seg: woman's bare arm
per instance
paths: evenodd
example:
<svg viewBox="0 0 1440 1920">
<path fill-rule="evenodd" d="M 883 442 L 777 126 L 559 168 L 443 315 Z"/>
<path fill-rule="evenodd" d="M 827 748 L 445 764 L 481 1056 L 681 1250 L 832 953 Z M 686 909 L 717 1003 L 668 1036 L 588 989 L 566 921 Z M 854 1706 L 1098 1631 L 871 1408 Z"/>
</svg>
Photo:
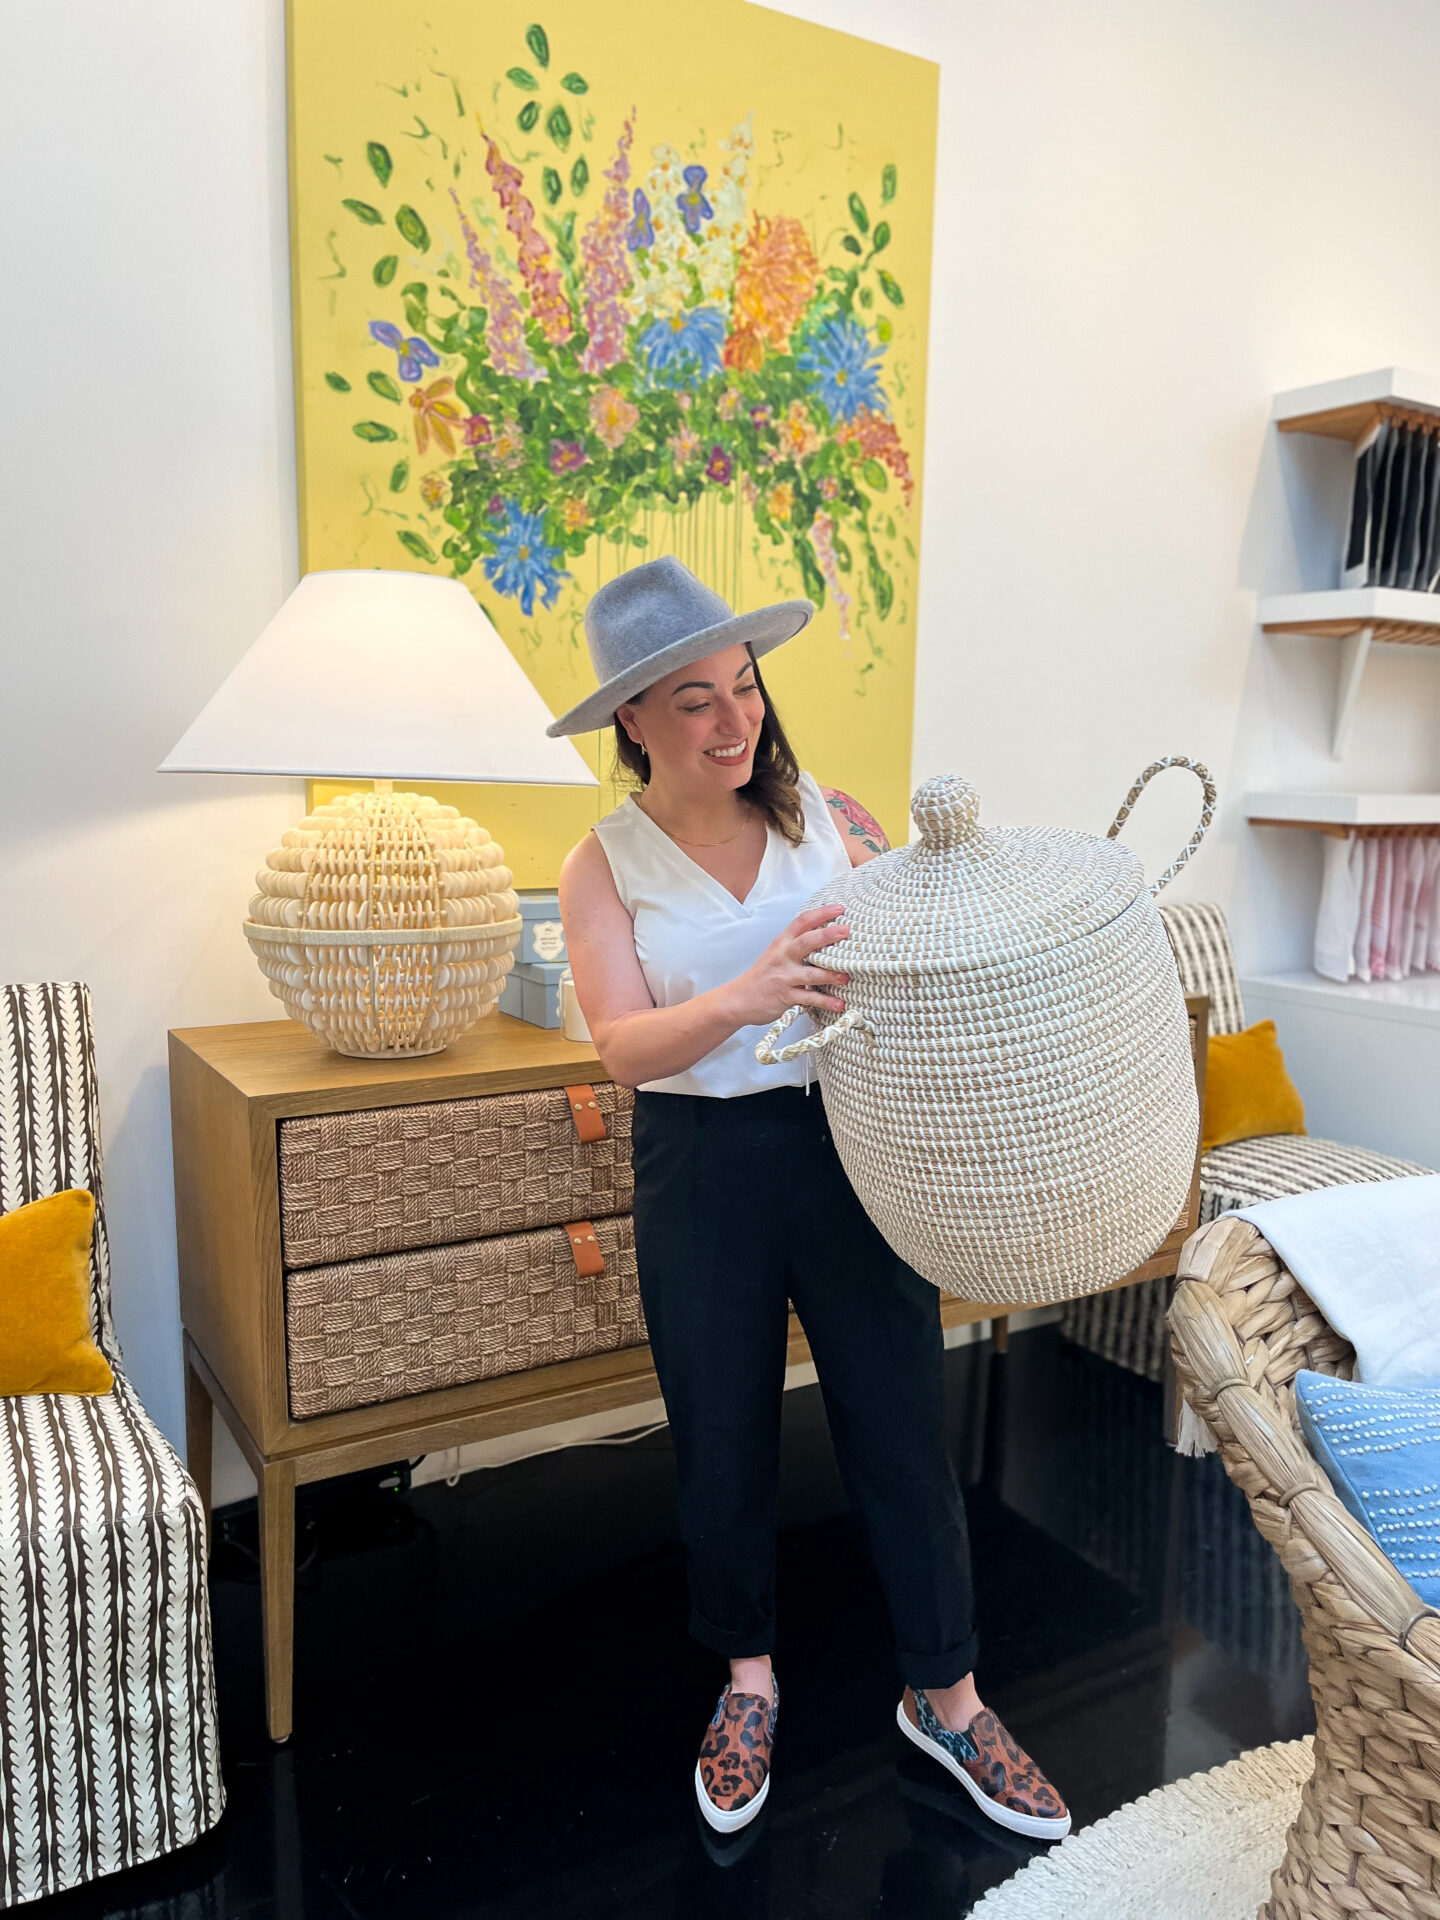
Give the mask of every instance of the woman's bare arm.
<svg viewBox="0 0 1440 1920">
<path fill-rule="evenodd" d="M 731 982 L 672 1007 L 656 1008 L 635 951 L 633 922 L 617 892 L 607 858 L 597 838 L 591 833 L 567 857 L 560 875 L 560 899 L 569 962 L 581 1008 L 601 1061 L 616 1082 L 632 1086 L 682 1073 L 742 1027 L 770 1023 L 792 1004 L 844 1009 L 834 990 L 848 977 L 811 965 L 809 955 L 849 935 L 837 922 L 841 908 L 822 908 L 800 915 L 748 970 Z"/>
<path fill-rule="evenodd" d="M 888 840 L 878 821 L 851 796 L 841 790 L 823 787 L 819 789 L 835 817 L 836 825 L 845 840 L 852 867 L 858 866 L 890 849 Z"/>
</svg>

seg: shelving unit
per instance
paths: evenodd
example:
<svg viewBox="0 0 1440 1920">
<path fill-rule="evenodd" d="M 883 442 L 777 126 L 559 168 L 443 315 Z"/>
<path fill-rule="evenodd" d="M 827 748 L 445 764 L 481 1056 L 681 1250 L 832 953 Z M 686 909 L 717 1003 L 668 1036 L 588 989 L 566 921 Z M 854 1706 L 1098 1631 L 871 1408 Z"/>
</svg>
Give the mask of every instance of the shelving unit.
<svg viewBox="0 0 1440 1920">
<path fill-rule="evenodd" d="M 1378 644 L 1440 646 L 1440 594 L 1371 587 L 1261 596 L 1258 621 L 1266 632 L 1295 633 L 1339 639 L 1341 652 L 1331 746 L 1332 759 L 1342 759 L 1371 648 Z M 1272 405 L 1272 418 L 1281 432 L 1312 434 L 1356 443 L 1380 420 L 1433 421 L 1440 417 L 1440 378 L 1393 367 L 1280 394 Z"/>
<path fill-rule="evenodd" d="M 1393 794 L 1326 792 L 1257 793 L 1246 796 L 1246 814 L 1251 826 L 1303 828 L 1342 838 L 1352 835 L 1385 836 L 1440 833 L 1440 794 Z"/>
</svg>

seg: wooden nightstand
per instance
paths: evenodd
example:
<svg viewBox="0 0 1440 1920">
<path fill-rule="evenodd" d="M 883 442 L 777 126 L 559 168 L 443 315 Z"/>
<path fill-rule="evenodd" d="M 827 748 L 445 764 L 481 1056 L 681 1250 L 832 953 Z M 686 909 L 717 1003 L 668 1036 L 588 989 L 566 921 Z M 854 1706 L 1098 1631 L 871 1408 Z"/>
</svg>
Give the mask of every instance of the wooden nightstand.
<svg viewBox="0 0 1440 1920">
<path fill-rule="evenodd" d="M 412 1061 L 365 1061 L 341 1057 L 292 1021 L 181 1030 L 170 1034 L 170 1072 L 189 1468 L 209 1508 L 213 1407 L 218 1409 L 255 1474 L 259 1490 L 262 1601 L 269 1728 L 273 1739 L 288 1739 L 291 1725 L 295 1487 L 387 1462 L 654 1399 L 659 1391 L 646 1344 L 630 1344 L 546 1365 L 296 1417 L 295 1319 L 287 1323 L 287 1263 L 293 1286 L 299 1261 L 287 1262 L 282 1233 L 282 1127 L 308 1117 L 368 1113 L 607 1082 L 593 1049 L 496 1013 L 441 1054 Z M 1196 1223 L 1197 1184 L 1184 1218 L 1152 1261 L 1123 1284 L 1175 1270 L 1180 1245 Z M 995 1310 L 947 1298 L 941 1304 L 946 1326 L 996 1318 Z M 1206 1002 L 1192 1003 L 1198 1068 L 1203 1070 Z M 792 1318 L 788 1358 L 793 1365 L 810 1358 L 803 1336 Z M 441 1235 L 399 1244 L 434 1246 Z"/>
</svg>

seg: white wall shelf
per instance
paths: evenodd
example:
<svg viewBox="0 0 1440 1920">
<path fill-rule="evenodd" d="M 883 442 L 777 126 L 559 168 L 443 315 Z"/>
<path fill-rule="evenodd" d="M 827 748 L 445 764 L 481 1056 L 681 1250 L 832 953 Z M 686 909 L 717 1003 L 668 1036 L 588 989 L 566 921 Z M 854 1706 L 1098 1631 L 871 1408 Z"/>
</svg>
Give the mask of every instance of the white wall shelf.
<svg viewBox="0 0 1440 1920">
<path fill-rule="evenodd" d="M 1405 832 L 1440 833 L 1440 794 L 1397 794 L 1329 792 L 1296 792 L 1288 793 L 1254 793 L 1246 796 L 1246 814 L 1251 825 L 1307 828 L 1340 837 L 1353 833 L 1377 835 Z"/>
<path fill-rule="evenodd" d="M 1271 416 L 1281 432 L 1300 432 L 1353 441 L 1359 440 L 1381 417 L 1407 413 L 1440 415 L 1440 378 L 1405 369 L 1389 368 L 1276 395 Z"/>
<path fill-rule="evenodd" d="M 1369 653 L 1373 644 L 1440 646 L 1440 595 L 1392 588 L 1370 587 L 1260 596 L 1258 622 L 1267 633 L 1297 633 L 1339 639 L 1340 657 L 1331 746 L 1332 759 L 1343 758 Z"/>
<path fill-rule="evenodd" d="M 1241 982 L 1248 1014 L 1252 995 L 1300 1006 L 1341 1009 L 1360 1017 L 1440 1029 L 1440 973 L 1424 973 L 1396 982 L 1333 982 L 1311 971 L 1257 976 Z"/>
</svg>

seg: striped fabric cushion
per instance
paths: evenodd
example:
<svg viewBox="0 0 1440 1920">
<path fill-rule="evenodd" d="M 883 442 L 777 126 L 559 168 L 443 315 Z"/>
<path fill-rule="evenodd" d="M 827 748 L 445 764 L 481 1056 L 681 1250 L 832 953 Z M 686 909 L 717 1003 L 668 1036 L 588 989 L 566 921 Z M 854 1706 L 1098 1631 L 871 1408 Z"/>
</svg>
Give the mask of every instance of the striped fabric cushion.
<svg viewBox="0 0 1440 1920">
<path fill-rule="evenodd" d="M 116 1390 L 104 1397 L 33 1395 L 0 1398 L 0 1908 L 30 1901 L 155 1857 L 197 1839 L 223 1812 L 201 1502 L 191 1480 L 121 1374 L 110 1309 L 89 997 L 83 985 L 0 986 L 0 1207 L 6 1210 L 71 1186 L 88 1187 L 98 1200 L 92 1276 L 92 1318 L 97 1339 L 117 1370 Z"/>
<path fill-rule="evenodd" d="M 1345 1184 L 1380 1181 L 1427 1173 L 1434 1170 L 1365 1149 L 1306 1135 L 1269 1135 L 1217 1147 L 1203 1158 L 1201 1173 L 1201 1219 L 1202 1225 L 1224 1213 L 1301 1192 Z"/>
<path fill-rule="evenodd" d="M 1239 981 L 1223 908 L 1213 903 L 1177 902 L 1159 908 L 1176 960 L 1184 992 L 1209 995 L 1210 1001 L 1210 1033 L 1239 1033 L 1246 1025 Z"/>
</svg>

